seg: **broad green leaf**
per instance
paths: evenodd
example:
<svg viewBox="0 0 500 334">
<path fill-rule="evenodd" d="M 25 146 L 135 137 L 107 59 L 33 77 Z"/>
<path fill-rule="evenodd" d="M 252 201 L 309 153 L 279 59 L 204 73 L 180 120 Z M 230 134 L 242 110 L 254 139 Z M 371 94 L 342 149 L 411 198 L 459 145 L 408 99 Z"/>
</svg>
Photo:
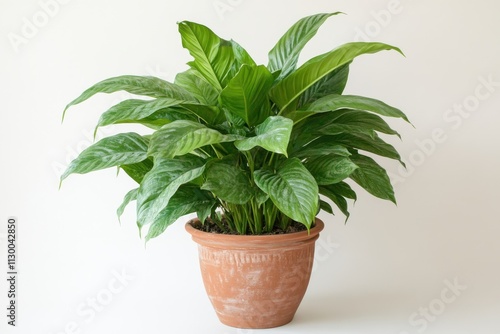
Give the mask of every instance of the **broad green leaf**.
<svg viewBox="0 0 500 334">
<path fill-rule="evenodd" d="M 397 132 L 392 129 L 380 116 L 365 111 L 342 109 L 344 110 L 339 110 L 331 114 L 333 123 L 322 130 L 328 132 L 327 128 L 331 126 L 339 124 L 344 126 L 348 126 L 352 131 L 359 130 L 356 132 L 362 132 L 361 129 L 372 131 L 376 131 L 387 134 L 400 136 Z"/>
<path fill-rule="evenodd" d="M 181 186 L 175 194 L 170 200 L 167 207 L 164 208 L 157 216 L 150 226 L 145 240 L 147 241 L 158 236 L 165 231 L 167 227 L 183 216 L 195 212 L 205 212 L 211 210 L 215 203 L 215 200 L 206 191 L 202 191 L 195 187 L 185 186 Z"/>
<path fill-rule="evenodd" d="M 217 131 L 209 128 L 199 123 L 183 120 L 179 120 L 166 125 L 152 135 L 148 153 L 156 158 L 172 158 L 179 155 L 183 155 L 191 152 L 196 149 L 207 145 L 237 140 L 241 138 L 240 136 L 230 135 L 224 135 Z"/>
<path fill-rule="evenodd" d="M 326 202 L 322 200 L 320 200 L 320 209 L 325 211 L 325 212 L 329 213 L 333 215 L 333 210 L 329 203 Z"/>
<path fill-rule="evenodd" d="M 358 167 L 347 157 L 331 154 L 330 155 L 320 156 L 306 161 L 304 165 L 314 177 L 318 185 L 326 185 L 339 182 L 350 176 Z"/>
<path fill-rule="evenodd" d="M 135 201 L 137 197 L 138 189 L 138 188 L 131 190 L 126 194 L 122 203 L 117 210 L 117 214 L 119 221 L 124 211 L 127 206 L 131 201 Z"/>
<path fill-rule="evenodd" d="M 221 78 L 220 80 L 223 89 L 227 85 L 228 81 L 234 76 L 234 68 L 233 66 L 235 62 L 232 43 L 233 42 L 222 39 L 221 40 L 217 57 L 214 62 L 214 68 Z"/>
<path fill-rule="evenodd" d="M 216 207 L 216 203 L 215 200 L 212 200 L 211 202 L 212 204 L 205 205 L 201 205 L 196 208 L 196 211 L 197 217 L 200 221 L 200 222 L 204 223 L 206 220 L 211 214 L 215 208 Z"/>
<path fill-rule="evenodd" d="M 334 185 L 327 185 L 319 187 L 319 191 L 320 193 L 330 199 L 341 211 L 346 217 L 346 222 L 349 217 L 348 206 L 348 204 L 345 198 L 340 194 L 335 191 L 335 188 L 331 187 Z"/>
<path fill-rule="evenodd" d="M 353 189 L 350 186 L 350 185 L 344 182 L 340 182 L 326 186 L 324 187 L 326 187 L 337 194 L 346 198 L 352 199 L 355 201 L 357 200 L 357 196 Z"/>
<path fill-rule="evenodd" d="M 385 50 L 394 50 L 401 52 L 398 48 L 383 43 L 361 42 L 354 42 L 345 44 L 329 52 L 313 58 L 304 64 L 294 72 L 285 78 L 272 88 L 270 92 L 271 98 L 283 113 L 290 106 L 297 103 L 297 101 L 303 93 L 330 73 L 344 65 L 350 63 L 354 58 L 363 54 L 374 53 Z"/>
<path fill-rule="evenodd" d="M 290 218 L 303 224 L 309 229 L 313 222 L 319 206 L 318 199 L 318 186 L 314 178 L 304 166 L 298 158 L 292 158 L 285 161 L 283 165 L 275 171 L 267 170 L 258 170 L 254 172 L 255 182 L 260 189 L 269 195 L 272 201 L 280 211 Z"/>
<path fill-rule="evenodd" d="M 396 204 L 396 201 L 392 185 L 386 171 L 371 158 L 363 155 L 354 155 L 350 157 L 354 163 L 360 167 L 352 173 L 351 178 L 357 183 L 371 194 L 379 198 L 389 200 Z"/>
<path fill-rule="evenodd" d="M 195 73 L 195 70 L 191 69 L 176 75 L 174 83 L 190 92 L 199 102 L 208 105 L 215 105 L 219 94 L 215 88 L 208 82 L 204 79 L 199 77 L 202 76 Z"/>
<path fill-rule="evenodd" d="M 298 107 L 300 108 L 309 104 L 313 102 L 322 97 L 333 94 L 342 94 L 347 83 L 348 79 L 349 72 L 349 68 L 350 62 L 333 71 L 318 81 L 304 92 L 301 96 L 298 103 Z"/>
<path fill-rule="evenodd" d="M 306 44 L 317 32 L 320 27 L 330 16 L 339 14 L 339 12 L 335 13 L 326 13 L 318 14 L 302 18 L 291 27 L 289 29 L 279 40 L 269 53 L 269 62 L 268 67 L 271 72 L 281 71 L 280 75 L 278 80 L 285 77 L 294 70 L 295 70 L 300 53 Z"/>
<path fill-rule="evenodd" d="M 224 81 L 234 61 L 234 56 L 231 43 L 220 38 L 211 30 L 205 26 L 192 22 L 184 21 L 179 23 L 179 31 L 181 35 L 183 47 L 187 49 L 193 57 L 194 61 L 187 63 L 194 69 L 214 87 L 217 91 L 221 91 L 224 86 Z"/>
<path fill-rule="evenodd" d="M 375 99 L 360 96 L 348 95 L 328 95 L 314 102 L 307 107 L 304 111 L 311 111 L 316 113 L 337 111 L 343 109 L 365 111 L 376 113 L 384 116 L 401 118 L 408 122 L 409 121 L 405 114 L 400 110 L 391 106 L 390 106 L 383 102 Z"/>
<path fill-rule="evenodd" d="M 313 115 L 297 124 L 294 125 L 291 136 L 290 142 L 290 146 L 289 150 L 293 153 L 297 152 L 302 150 L 304 146 L 321 136 L 318 132 L 320 129 L 328 125 L 332 122 L 331 114 L 327 113 L 325 114 L 319 114 Z M 335 143 L 329 143 L 331 145 Z"/>
<path fill-rule="evenodd" d="M 224 121 L 224 115 L 218 107 L 192 103 L 184 103 L 179 106 L 200 118 L 208 124 L 218 124 Z"/>
<path fill-rule="evenodd" d="M 142 226 L 150 224 L 155 221 L 160 212 L 168 205 L 170 199 L 176 192 L 180 186 L 189 182 L 201 176 L 204 171 L 205 163 L 203 159 L 190 155 L 172 159 L 156 160 L 153 169 L 146 175 L 141 183 L 137 197 L 137 212 L 138 226 Z"/>
<path fill-rule="evenodd" d="M 241 128 L 246 127 L 245 121 L 244 119 L 229 111 L 225 108 L 223 108 L 224 114 L 227 121 L 226 124 L 227 124 L 231 127 Z"/>
<path fill-rule="evenodd" d="M 185 101 L 168 98 L 159 98 L 152 100 L 145 100 L 131 99 L 123 101 L 116 105 L 115 105 L 101 115 L 101 116 L 96 127 L 96 132 L 98 127 L 120 123 L 129 123 L 144 119 L 150 116 L 156 112 L 163 109 L 181 104 L 182 103 L 188 103 Z"/>
<path fill-rule="evenodd" d="M 230 112 L 242 118 L 250 126 L 254 126 L 264 121 L 271 113 L 269 101 L 268 92 L 273 83 L 272 75 L 264 65 L 258 66 L 243 65 L 238 72 L 229 82 L 222 92 L 219 99 L 222 105 Z"/>
<path fill-rule="evenodd" d="M 177 120 L 183 120 L 198 121 L 199 117 L 192 112 L 187 110 L 180 106 L 178 107 L 171 107 L 159 110 L 149 116 L 139 120 L 130 122 L 123 122 L 126 123 L 134 123 L 141 124 L 150 128 L 157 130 L 163 126 Z"/>
<path fill-rule="evenodd" d="M 187 91 L 181 87 L 171 83 L 155 77 L 145 76 L 147 77 L 141 76 L 125 75 L 123 76 L 115 77 L 104 80 L 94 85 L 85 91 L 77 98 L 68 104 L 64 110 L 63 115 L 63 119 L 67 110 L 70 106 L 78 104 L 88 99 L 98 93 L 113 93 L 119 91 L 127 91 L 128 93 L 156 98 L 169 98 L 190 101 L 194 101 L 194 97 Z"/>
<path fill-rule="evenodd" d="M 213 105 L 217 104 L 217 98 L 219 94 L 215 88 L 204 78 L 198 73 L 194 70 L 190 68 L 189 70 L 179 73 L 175 77 L 174 83 L 179 86 L 183 88 L 193 95 L 199 102 L 208 105 Z"/>
<path fill-rule="evenodd" d="M 245 126 L 241 125 L 231 124 L 227 121 L 223 123 L 216 125 L 214 128 L 224 133 L 236 135 L 243 137 L 244 137 L 248 134 L 249 130 Z"/>
<path fill-rule="evenodd" d="M 362 134 L 374 139 L 376 134 L 372 129 L 368 129 L 360 126 L 356 126 L 341 124 L 335 124 L 335 123 L 324 127 L 318 131 L 318 134 L 327 135 L 338 135 L 346 133 L 351 134 L 357 133 Z"/>
<path fill-rule="evenodd" d="M 146 159 L 148 146 L 147 141 L 142 137 L 135 133 L 124 133 L 104 138 L 81 152 L 79 156 L 74 160 L 70 164 L 61 177 L 61 181 L 71 174 L 75 173 L 82 174 L 107 168 L 128 164 L 132 164 L 140 162 Z"/>
<path fill-rule="evenodd" d="M 148 158 L 143 161 L 133 164 L 129 164 L 121 165 L 120 168 L 124 170 L 133 180 L 140 184 L 145 175 L 153 168 L 153 160 L 150 158 Z"/>
<path fill-rule="evenodd" d="M 260 146 L 271 152 L 287 155 L 287 149 L 293 125 L 293 121 L 287 118 L 279 116 L 270 116 L 261 124 L 257 126 L 255 130 L 256 136 L 237 141 L 235 142 L 235 146 L 241 151 L 248 151 L 256 146 Z"/>
<path fill-rule="evenodd" d="M 255 62 L 246 50 L 240 45 L 236 42 L 232 40 L 231 43 L 232 43 L 233 51 L 235 58 L 235 59 L 239 65 L 238 70 L 241 65 L 245 65 L 256 66 Z"/>
<path fill-rule="evenodd" d="M 312 158 L 334 154 L 334 155 L 347 157 L 352 154 L 343 146 L 339 145 L 335 145 L 328 142 L 316 142 L 318 143 L 313 143 L 299 150 L 291 156 L 293 156 L 302 159 L 308 158 Z"/>
<path fill-rule="evenodd" d="M 378 141 L 374 136 L 373 130 L 388 134 L 395 134 L 399 136 L 396 131 L 392 130 L 384 120 L 379 116 L 369 112 L 356 110 L 343 109 L 339 109 L 329 112 L 324 112 L 316 113 L 309 111 L 299 111 L 292 113 L 287 117 L 300 117 L 299 114 L 306 114 L 303 118 L 310 117 L 295 125 L 291 137 L 292 151 L 301 151 L 302 146 L 318 137 L 319 134 L 327 134 L 331 135 L 345 133 L 363 133 L 376 141 Z"/>
<path fill-rule="evenodd" d="M 205 181 L 201 189 L 208 190 L 224 201 L 235 204 L 245 204 L 252 198 L 253 193 L 249 177 L 244 171 L 235 165 L 224 161 L 216 161 L 208 165 L 205 174 Z"/>
<path fill-rule="evenodd" d="M 311 116 L 317 115 L 316 114 L 316 113 L 312 111 L 295 110 L 288 113 L 287 113 L 286 117 L 292 119 L 294 123 L 295 124 L 299 123 L 304 120 Z"/>
<path fill-rule="evenodd" d="M 375 133 L 371 135 L 360 133 L 343 133 L 341 134 L 324 136 L 318 139 L 318 143 L 324 142 L 328 142 L 341 145 L 350 148 L 358 149 L 373 153 L 388 158 L 398 160 L 404 167 L 404 165 L 399 154 L 393 146 L 385 142 Z"/>
</svg>

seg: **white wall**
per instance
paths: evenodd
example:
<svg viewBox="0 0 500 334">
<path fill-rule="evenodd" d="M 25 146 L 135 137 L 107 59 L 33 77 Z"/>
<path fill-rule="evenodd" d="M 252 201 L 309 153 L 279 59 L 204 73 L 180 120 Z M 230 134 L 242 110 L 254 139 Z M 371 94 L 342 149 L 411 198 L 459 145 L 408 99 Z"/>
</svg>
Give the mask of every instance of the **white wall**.
<svg viewBox="0 0 500 334">
<path fill-rule="evenodd" d="M 266 61 L 267 52 L 290 24 L 307 14 L 341 10 L 349 15 L 330 18 L 305 51 L 303 59 L 355 38 L 382 41 L 402 47 L 406 58 L 387 52 L 355 60 L 346 92 L 379 98 L 406 111 L 416 128 L 402 122 L 391 122 L 403 135 L 403 142 L 393 141 L 410 167 L 405 173 L 393 162 L 384 163 L 392 174 L 398 199 L 397 207 L 361 193 L 346 226 L 342 216 L 323 217 L 327 224 L 320 243 L 318 257 L 310 287 L 294 322 L 271 333 L 500 333 L 500 255 L 498 206 L 500 178 L 499 133 L 500 74 L 499 3 L 493 0 L 467 1 L 396 0 L 346 1 L 336 0 L 294 1 L 234 0 L 135 1 L 59 0 L 57 7 L 41 6 L 55 0 L 0 0 L 1 114 L 0 212 L 1 268 L 5 268 L 5 237 L 7 216 L 16 216 L 19 221 L 19 301 L 18 328 L 7 333 L 246 333 L 219 324 L 204 293 L 197 265 L 196 247 L 184 231 L 182 219 L 145 248 L 134 225 L 134 209 L 127 210 L 119 226 L 114 213 L 124 193 L 134 185 L 124 175 L 114 178 L 115 170 L 70 176 L 58 192 L 58 171 L 76 152 L 89 144 L 88 138 L 100 114 L 124 95 L 100 96 L 70 111 L 63 126 L 60 119 L 64 105 L 96 81 L 120 74 L 156 75 L 171 80 L 190 58 L 181 47 L 176 21 L 190 20 L 206 24 L 223 37 L 236 39 L 262 62 Z M 0 280 L 1 310 L 6 310 L 6 280 Z M 34 32 L 23 26 L 34 20 L 40 25 Z M 121 283 L 114 278 L 123 270 L 129 276 Z M 0 311 L 2 334 L 6 327 L 5 311 Z M 462 287 L 454 294 L 447 285 L 457 283 Z M 95 312 L 89 303 L 100 296 Z M 109 283 L 120 292 L 109 294 Z M 107 135 L 125 128 L 113 127 Z M 224 12 L 215 9 L 225 3 Z"/>
</svg>

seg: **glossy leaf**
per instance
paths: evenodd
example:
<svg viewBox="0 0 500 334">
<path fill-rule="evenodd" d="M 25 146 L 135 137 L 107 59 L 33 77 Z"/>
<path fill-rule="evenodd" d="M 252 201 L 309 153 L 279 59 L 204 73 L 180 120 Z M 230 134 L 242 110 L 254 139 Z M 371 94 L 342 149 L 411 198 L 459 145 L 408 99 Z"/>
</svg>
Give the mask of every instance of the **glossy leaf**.
<svg viewBox="0 0 500 334">
<path fill-rule="evenodd" d="M 272 74 L 263 66 L 255 66 L 243 65 L 237 74 L 229 82 L 227 86 L 222 92 L 220 96 L 220 103 L 230 112 L 245 120 L 248 125 L 254 126 L 264 121 L 271 114 L 268 93 L 268 92 L 273 83 Z"/>
<path fill-rule="evenodd" d="M 168 206 L 163 209 L 156 217 L 154 221 L 150 225 L 148 232 L 145 239 L 147 241 L 158 236 L 165 231 L 167 227 L 183 216 L 195 212 L 203 212 L 210 211 L 216 201 L 206 192 L 202 191 L 195 187 L 189 186 L 182 186 L 169 201 Z"/>
<path fill-rule="evenodd" d="M 346 217 L 346 222 L 348 218 L 349 218 L 350 214 L 348 210 L 348 204 L 346 200 L 342 195 L 338 194 L 335 190 L 334 185 L 324 185 L 319 188 L 319 192 L 323 195 L 330 199 L 341 211 Z"/>
<path fill-rule="evenodd" d="M 334 215 L 333 210 L 330 204 L 322 200 L 320 200 L 320 209 L 328 213 Z"/>
<path fill-rule="evenodd" d="M 131 201 L 135 201 L 137 197 L 138 189 L 138 188 L 131 190 L 126 194 L 122 203 L 118 208 L 117 210 L 117 214 L 119 221 L 125 209 Z"/>
<path fill-rule="evenodd" d="M 253 197 L 253 191 L 249 177 L 244 171 L 235 165 L 224 161 L 215 161 L 217 162 L 210 163 L 205 172 L 205 181 L 200 189 L 208 190 L 224 201 L 235 204 L 245 204 Z"/>
<path fill-rule="evenodd" d="M 278 83 L 270 92 L 271 97 L 282 112 L 286 111 L 288 107 L 296 103 L 302 94 L 316 83 L 321 80 L 333 71 L 351 62 L 354 58 L 363 54 L 374 53 L 385 50 L 394 50 L 401 52 L 398 48 L 382 43 L 362 42 L 346 43 L 331 52 L 312 58 L 291 74 Z"/>
<path fill-rule="evenodd" d="M 370 157 L 359 155 L 353 155 L 351 158 L 354 163 L 360 167 L 350 176 L 356 183 L 357 183 L 371 194 L 379 198 L 389 200 L 396 204 L 396 201 L 392 185 L 386 171 Z"/>
<path fill-rule="evenodd" d="M 200 103 L 208 105 L 215 105 L 219 94 L 215 88 L 208 82 L 198 74 L 193 69 L 189 69 L 176 75 L 174 83 L 190 92 Z"/>
<path fill-rule="evenodd" d="M 159 110 L 155 112 L 149 116 L 139 120 L 127 122 L 124 121 L 124 123 L 134 123 L 141 124 L 155 130 L 159 129 L 163 126 L 177 120 L 183 120 L 198 121 L 199 117 L 192 112 L 185 109 L 180 106 L 178 107 L 171 107 Z"/>
<path fill-rule="evenodd" d="M 135 133 L 124 133 L 113 136 L 104 138 L 81 152 L 77 158 L 72 161 L 61 177 L 61 181 L 71 174 L 76 173 L 83 174 L 111 167 L 119 166 L 125 164 L 132 164 L 140 162 L 147 158 L 147 141 L 142 137 Z"/>
<path fill-rule="evenodd" d="M 298 107 L 300 108 L 309 104 L 325 96 L 335 94 L 341 94 L 344 90 L 348 80 L 349 71 L 349 67 L 350 63 L 346 63 L 348 64 L 343 65 L 330 73 L 318 81 L 305 91 L 301 96 L 298 103 Z"/>
<path fill-rule="evenodd" d="M 310 159 L 305 162 L 305 166 L 314 177 L 318 185 L 326 185 L 340 182 L 348 177 L 359 167 L 351 161 L 348 157 L 329 154 L 331 155 L 320 156 L 316 158 Z"/>
<path fill-rule="evenodd" d="M 268 67 L 271 72 L 281 71 L 280 75 L 278 80 L 286 76 L 295 70 L 299 57 L 300 53 L 309 40 L 315 35 L 320 27 L 330 16 L 339 14 L 339 12 L 335 13 L 325 13 L 308 16 L 301 19 L 292 26 L 279 40 L 269 53 L 269 62 Z"/>
<path fill-rule="evenodd" d="M 195 208 L 197 217 L 200 221 L 201 222 L 205 222 L 208 217 L 213 213 L 216 206 L 216 201 L 211 198 L 210 197 L 211 201 L 208 205 L 199 205 L 196 209 Z M 209 200 L 208 195 L 206 192 L 207 196 L 206 195 L 208 201 Z"/>
<path fill-rule="evenodd" d="M 256 66 L 255 62 L 248 52 L 240 45 L 234 41 L 231 41 L 235 58 L 235 59 L 238 63 L 238 70 L 241 65 L 245 65 Z"/>
<path fill-rule="evenodd" d="M 305 109 L 305 111 L 322 112 L 328 112 L 342 110 L 342 109 L 366 111 L 376 113 L 384 116 L 401 118 L 409 122 L 409 121 L 405 114 L 400 110 L 391 106 L 390 106 L 383 102 L 375 99 L 360 96 L 348 95 L 328 95 L 314 102 Z"/>
<path fill-rule="evenodd" d="M 204 171 L 205 163 L 203 159 L 191 155 L 173 159 L 165 159 L 156 161 L 152 170 L 146 175 L 141 183 L 137 197 L 137 211 L 138 225 L 142 226 L 150 224 L 154 222 L 159 214 L 169 203 L 170 198 L 173 196 L 181 185 L 188 183 L 201 176 Z"/>
<path fill-rule="evenodd" d="M 372 129 L 368 129 L 360 126 L 355 126 L 342 124 L 338 124 L 334 123 L 324 127 L 318 131 L 319 134 L 328 135 L 338 135 L 346 133 L 349 134 L 362 134 L 374 139 L 376 134 Z"/>
<path fill-rule="evenodd" d="M 271 152 L 282 154 L 287 156 L 287 149 L 293 125 L 293 121 L 287 118 L 279 116 L 270 116 L 261 124 L 255 128 L 256 136 L 243 139 L 235 142 L 235 146 L 241 151 L 246 151 L 258 146 L 262 147 Z"/>
<path fill-rule="evenodd" d="M 340 182 L 326 186 L 329 189 L 339 195 L 346 198 L 352 199 L 355 201 L 357 200 L 357 196 L 353 189 L 352 189 L 350 185 L 344 182 Z"/>
<path fill-rule="evenodd" d="M 336 145 L 329 142 L 315 142 L 296 152 L 292 156 L 300 158 L 314 158 L 333 154 L 334 155 L 347 157 L 351 155 L 347 148 L 341 145 Z"/>
<path fill-rule="evenodd" d="M 125 164 L 120 166 L 120 168 L 124 170 L 133 180 L 140 184 L 145 175 L 153 168 L 153 160 L 150 158 L 148 158 L 143 161 L 137 163 L 131 164 Z"/>
<path fill-rule="evenodd" d="M 220 109 L 216 106 L 212 106 L 200 104 L 190 103 L 184 103 L 180 105 L 181 108 L 190 112 L 194 115 L 198 117 L 208 124 L 218 124 L 224 121 L 224 116 Z"/>
<path fill-rule="evenodd" d="M 185 101 L 167 98 L 160 98 L 153 100 L 144 100 L 132 99 L 126 100 L 112 107 L 102 114 L 96 128 L 103 126 L 120 123 L 128 123 L 144 119 L 150 116 L 156 112 L 163 109 L 181 104 L 182 103 L 188 103 Z"/>
<path fill-rule="evenodd" d="M 223 142 L 233 141 L 242 137 L 231 135 L 224 135 L 217 131 L 195 122 L 189 121 L 179 120 L 166 125 L 154 133 L 151 139 L 148 154 L 158 158 L 172 158 L 179 155 L 183 155 L 191 152 L 196 149 L 206 145 L 215 144 Z"/>
<path fill-rule="evenodd" d="M 276 207 L 288 217 L 303 224 L 309 229 L 313 222 L 318 208 L 318 186 L 314 178 L 304 166 L 298 158 L 292 158 L 285 161 L 283 165 L 275 171 L 265 169 L 255 171 L 254 175 L 257 186 L 263 191 L 268 194 Z"/>
<path fill-rule="evenodd" d="M 190 101 L 194 101 L 193 96 L 186 90 L 174 84 L 155 77 L 141 76 L 125 75 L 123 76 L 115 77 L 104 80 L 94 85 L 85 91 L 77 98 L 68 104 L 64 110 L 63 119 L 66 112 L 69 107 L 83 102 L 98 93 L 113 93 L 119 91 L 127 91 L 128 93 L 156 98 L 169 98 Z"/>
<path fill-rule="evenodd" d="M 393 146 L 385 142 L 375 133 L 369 135 L 361 133 L 342 133 L 340 134 L 325 136 L 318 140 L 318 143 L 325 142 L 330 142 L 351 148 L 358 149 L 373 153 L 388 158 L 398 160 L 404 167 L 404 165 L 399 154 Z"/>
<path fill-rule="evenodd" d="M 356 110 L 350 110 L 345 109 L 334 112 L 331 116 L 332 123 L 331 126 L 338 125 L 346 126 L 350 131 L 359 132 L 363 132 L 363 130 L 374 131 L 391 135 L 396 135 L 399 137 L 401 136 L 395 131 L 379 116 L 368 112 Z M 322 131 L 328 132 L 327 128 L 330 126 L 328 126 L 322 129 Z"/>
<path fill-rule="evenodd" d="M 229 71 L 234 60 L 234 56 L 232 50 L 232 45 L 227 41 L 223 40 L 213 33 L 213 31 L 203 25 L 187 21 L 179 22 L 179 31 L 181 35 L 183 47 L 187 49 L 195 60 L 188 64 L 199 73 L 211 85 L 218 91 L 221 91 L 224 86 L 223 81 Z"/>
</svg>

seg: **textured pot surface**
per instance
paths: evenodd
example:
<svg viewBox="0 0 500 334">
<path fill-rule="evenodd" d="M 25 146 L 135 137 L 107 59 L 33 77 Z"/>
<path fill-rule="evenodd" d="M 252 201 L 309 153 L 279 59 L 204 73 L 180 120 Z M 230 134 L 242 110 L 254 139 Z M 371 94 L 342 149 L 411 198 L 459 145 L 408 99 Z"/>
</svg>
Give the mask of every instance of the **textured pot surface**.
<svg viewBox="0 0 500 334">
<path fill-rule="evenodd" d="M 201 272 L 207 293 L 221 322 L 232 327 L 243 328 L 270 328 L 284 325 L 292 320 L 307 289 L 313 265 L 315 242 L 324 226 L 322 220 L 316 219 L 315 227 L 311 229 L 309 234 L 307 231 L 287 234 L 255 236 L 227 235 L 204 232 L 196 229 L 192 225 L 200 222 L 196 220 L 186 223 L 186 230 L 191 234 L 194 241 L 198 243 Z"/>
</svg>

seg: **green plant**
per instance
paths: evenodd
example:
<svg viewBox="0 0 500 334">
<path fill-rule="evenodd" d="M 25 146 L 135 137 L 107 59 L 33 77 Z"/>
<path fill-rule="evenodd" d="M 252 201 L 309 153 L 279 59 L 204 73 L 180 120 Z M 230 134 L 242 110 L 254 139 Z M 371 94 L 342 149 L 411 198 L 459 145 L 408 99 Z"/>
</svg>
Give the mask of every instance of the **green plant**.
<svg viewBox="0 0 500 334">
<path fill-rule="evenodd" d="M 380 116 L 397 117 L 409 121 L 401 111 L 377 100 L 366 97 L 342 94 L 348 78 L 349 66 L 355 57 L 385 50 L 402 51 L 388 44 L 360 42 L 346 44 L 311 59 L 297 68 L 299 53 L 327 18 L 338 13 L 329 13 L 305 17 L 292 26 L 270 51 L 268 66 L 257 65 L 245 49 L 235 42 L 222 39 L 205 26 L 187 21 L 178 23 L 183 45 L 195 60 L 188 63 L 190 69 L 177 75 L 173 84 L 155 77 L 125 76 L 114 77 L 95 84 L 67 106 L 64 113 L 70 106 L 83 102 L 97 93 L 111 93 L 122 90 L 153 99 L 128 99 L 114 106 L 102 114 L 96 127 L 122 123 L 138 123 L 153 129 L 152 134 L 122 133 L 102 139 L 85 150 L 72 162 L 62 176 L 61 181 L 72 173 L 85 173 L 115 166 L 124 171 L 140 185 L 128 193 L 118 211 L 119 217 L 129 201 L 137 200 L 137 221 L 139 228 L 149 227 L 146 240 L 156 237 L 181 216 L 196 212 L 202 223 L 208 218 L 222 229 L 237 234 L 259 234 L 271 231 L 276 225 L 285 230 L 294 221 L 301 223 L 309 229 L 320 209 L 333 213 L 331 205 L 319 196 L 329 199 L 348 217 L 347 199 L 356 199 L 356 194 L 344 180 L 350 178 L 374 196 L 395 202 L 394 192 L 385 170 L 371 158 L 358 152 L 365 151 L 402 162 L 397 151 L 376 134 L 398 135 Z"/>
</svg>

